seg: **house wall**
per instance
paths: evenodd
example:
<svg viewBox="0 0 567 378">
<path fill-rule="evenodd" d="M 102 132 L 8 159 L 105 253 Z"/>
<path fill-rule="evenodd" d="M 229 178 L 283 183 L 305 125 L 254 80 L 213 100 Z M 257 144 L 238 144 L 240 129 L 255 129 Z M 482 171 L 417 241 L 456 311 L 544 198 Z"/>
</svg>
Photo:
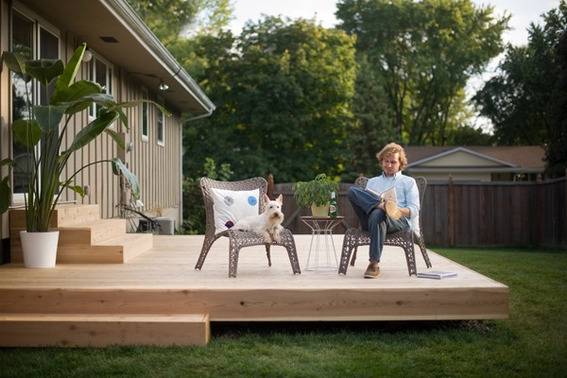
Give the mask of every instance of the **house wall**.
<svg viewBox="0 0 567 378">
<path fill-rule="evenodd" d="M 69 160 L 63 179 L 71 175 L 82 166 L 96 160 L 120 157 L 138 177 L 140 181 L 142 200 L 145 204 L 144 211 L 158 215 L 173 217 L 178 225 L 181 218 L 181 133 L 182 127 L 179 114 L 167 104 L 163 104 L 173 115 L 165 118 L 165 145 L 161 146 L 157 144 L 156 132 L 157 122 L 155 105 L 149 105 L 149 137 L 147 142 L 141 141 L 141 106 L 128 108 L 126 112 L 129 119 L 129 130 L 117 122 L 113 127 L 118 133 L 123 133 L 127 143 L 132 142 L 132 151 L 126 151 L 119 149 L 108 135 L 104 134 L 74 154 Z M 101 214 L 103 218 L 117 217 L 119 213 L 115 206 L 120 202 L 121 190 L 118 177 L 112 174 L 111 164 L 98 164 L 82 171 L 75 179 L 77 185 L 89 185 L 90 195 L 82 199 L 73 192 L 66 193 L 63 199 L 80 203 L 97 204 L 101 205 Z M 0 142 L 2 158 L 11 157 L 10 112 L 10 82 L 8 69 L 3 69 L 0 76 Z M 132 101 L 143 97 L 143 88 L 134 75 L 128 75 L 124 68 L 113 64 L 113 94 L 117 101 Z M 9 15 L 10 3 L 6 0 L 0 0 L 0 46 L 2 51 L 9 50 Z M 61 59 L 66 62 L 80 42 L 79 38 L 61 28 L 60 33 L 60 43 Z M 89 122 L 88 112 L 84 111 L 73 118 L 66 131 L 63 149 L 70 145 L 74 136 Z M 7 216 L 2 215 L 2 238 L 8 237 Z M 83 63 L 77 78 L 88 79 L 87 65 Z M 148 90 L 150 99 L 158 100 L 156 93 Z M 110 63 L 114 64 L 111 56 L 100 56 Z"/>
<path fill-rule="evenodd" d="M 419 164 L 420 167 L 501 167 L 502 164 L 492 161 L 462 151 L 459 151 Z"/>
<path fill-rule="evenodd" d="M 472 181 L 491 182 L 491 172 L 460 172 L 457 170 L 449 172 L 425 172 L 408 169 L 407 173 L 413 176 L 422 176 L 426 178 L 430 182 L 447 182 L 450 176 L 454 181 Z"/>
</svg>

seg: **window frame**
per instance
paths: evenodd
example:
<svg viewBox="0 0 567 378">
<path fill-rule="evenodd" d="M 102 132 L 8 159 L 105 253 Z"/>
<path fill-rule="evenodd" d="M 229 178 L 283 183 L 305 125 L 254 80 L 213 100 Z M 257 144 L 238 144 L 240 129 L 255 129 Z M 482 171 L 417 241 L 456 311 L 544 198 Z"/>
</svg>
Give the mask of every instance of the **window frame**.
<svg viewBox="0 0 567 378">
<path fill-rule="evenodd" d="M 41 33 L 42 29 L 52 35 L 57 39 L 57 53 L 58 59 L 61 59 L 62 51 L 62 40 L 61 31 L 29 8 L 18 1 L 14 1 L 9 10 L 8 45 L 10 51 L 13 51 L 13 27 L 14 23 L 13 21 L 14 13 L 27 20 L 32 24 L 32 59 L 40 59 L 41 51 Z M 25 201 L 25 192 L 14 192 L 15 185 L 14 180 L 14 172 L 12 171 L 11 179 L 12 201 L 12 205 L 22 205 Z M 41 101 L 40 86 L 35 79 L 31 81 L 31 102 L 33 105 L 37 104 Z M 13 114 L 14 98 L 12 92 L 12 78 L 10 74 L 9 83 L 10 81 L 9 110 L 9 121 L 11 125 L 14 121 Z M 13 159 L 15 150 L 14 147 L 14 141 L 12 132 L 10 132 L 9 138 L 10 142 L 9 151 L 9 157 Z M 38 142 L 36 153 L 40 155 L 40 145 Z"/>
<path fill-rule="evenodd" d="M 104 93 L 114 96 L 113 92 L 114 90 L 113 80 L 114 78 L 114 65 L 104 58 L 99 54 L 95 51 L 89 48 L 90 53 L 91 52 L 92 56 L 91 60 L 87 64 L 87 77 L 89 81 L 97 82 L 96 79 L 97 72 L 96 71 L 96 62 L 98 61 L 106 66 L 106 82 L 105 89 Z M 88 110 L 88 117 L 89 123 L 95 119 L 96 111 L 96 104 L 92 104 Z M 115 122 L 109 127 L 114 128 L 115 126 Z"/>
<path fill-rule="evenodd" d="M 160 109 L 156 107 L 156 141 L 157 145 L 162 146 L 160 147 L 165 147 L 165 116 L 164 112 Z M 160 136 L 160 127 L 161 129 L 161 139 Z"/>
<path fill-rule="evenodd" d="M 149 106 L 149 102 L 143 101 L 140 107 L 140 133 L 142 142 L 149 142 L 150 129 Z M 144 87 L 142 90 L 142 99 L 149 100 L 149 93 L 148 89 Z"/>
</svg>

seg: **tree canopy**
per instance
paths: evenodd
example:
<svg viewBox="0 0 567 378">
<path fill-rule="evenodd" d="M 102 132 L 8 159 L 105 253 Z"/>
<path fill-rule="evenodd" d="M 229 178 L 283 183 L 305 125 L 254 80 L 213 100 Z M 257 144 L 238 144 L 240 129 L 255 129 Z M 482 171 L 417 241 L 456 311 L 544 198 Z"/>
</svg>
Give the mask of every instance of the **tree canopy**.
<svg viewBox="0 0 567 378">
<path fill-rule="evenodd" d="M 185 146 L 192 151 L 191 158 L 184 161 L 189 173 L 202 166 L 204 157 L 213 155 L 217 161 L 230 163 L 237 178 L 273 173 L 279 181 L 290 181 L 313 178 L 319 171 L 337 175 L 344 168 L 345 138 L 352 123 L 351 100 L 353 95 L 356 69 L 354 39 L 341 31 L 323 28 L 308 20 L 286 20 L 276 17 L 267 17 L 255 23 L 248 23 L 239 37 L 235 37 L 229 32 L 213 37 L 203 38 L 197 50 L 198 55 L 206 57 L 208 64 L 198 81 L 215 102 L 218 108 L 210 118 L 186 125 Z"/>
<path fill-rule="evenodd" d="M 499 73 L 488 81 L 474 98 L 482 114 L 492 120 L 496 141 L 502 145 L 547 144 L 548 169 L 564 174 L 565 161 L 567 157 L 565 150 L 565 113 L 564 106 L 567 94 L 565 77 L 567 65 L 563 39 L 567 30 L 567 4 L 562 0 L 557 8 L 543 15 L 544 25 L 531 24 L 528 30 L 529 34 L 527 45 L 518 47 L 508 46 L 505 57 L 499 67 Z M 558 164 L 560 168 L 552 168 Z"/>
<path fill-rule="evenodd" d="M 365 79 L 375 81 L 374 87 L 380 87 L 392 116 L 393 135 L 398 141 L 414 145 L 424 144 L 443 145 L 448 143 L 450 131 L 459 126 L 465 106 L 463 93 L 467 81 L 472 75 L 482 72 L 490 59 L 500 53 L 504 47 L 500 36 L 507 26 L 508 17 L 495 18 L 492 7 L 475 7 L 471 0 L 425 0 L 417 2 L 409 0 L 339 0 L 337 16 L 342 22 L 340 28 L 357 36 L 357 50 L 360 56 L 368 60 L 368 67 L 375 71 Z"/>
</svg>

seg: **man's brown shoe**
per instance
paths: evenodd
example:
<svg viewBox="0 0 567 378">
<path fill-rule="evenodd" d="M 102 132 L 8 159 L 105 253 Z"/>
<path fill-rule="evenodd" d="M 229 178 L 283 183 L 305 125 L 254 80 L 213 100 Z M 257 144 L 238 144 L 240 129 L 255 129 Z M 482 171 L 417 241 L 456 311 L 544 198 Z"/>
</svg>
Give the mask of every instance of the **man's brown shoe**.
<svg viewBox="0 0 567 378">
<path fill-rule="evenodd" d="M 378 277 L 380 273 L 380 270 L 377 262 L 371 262 L 368 266 L 364 274 L 364 278 L 368 278 L 371 279 L 376 278 Z"/>
</svg>

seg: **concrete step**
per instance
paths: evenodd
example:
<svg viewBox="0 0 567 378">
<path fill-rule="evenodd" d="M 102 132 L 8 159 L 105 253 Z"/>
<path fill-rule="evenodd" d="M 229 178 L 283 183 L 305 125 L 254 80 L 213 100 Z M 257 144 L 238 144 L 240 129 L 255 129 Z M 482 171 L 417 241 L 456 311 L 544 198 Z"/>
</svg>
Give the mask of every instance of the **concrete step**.
<svg viewBox="0 0 567 378">
<path fill-rule="evenodd" d="M 37 347 L 41 346 L 84 347 L 99 347 L 113 345 L 157 345 L 161 346 L 174 345 L 206 345 L 210 338 L 209 314 L 183 314 L 179 315 L 159 314 L 0 314 L 0 347 Z"/>
<path fill-rule="evenodd" d="M 96 204 L 62 204 L 57 206 L 50 221 L 50 228 L 56 228 L 83 224 L 99 220 L 100 218 L 100 207 Z M 26 222 L 25 217 L 26 213 L 24 209 L 15 209 L 10 211 L 10 228 L 16 230 L 26 229 Z"/>
</svg>

